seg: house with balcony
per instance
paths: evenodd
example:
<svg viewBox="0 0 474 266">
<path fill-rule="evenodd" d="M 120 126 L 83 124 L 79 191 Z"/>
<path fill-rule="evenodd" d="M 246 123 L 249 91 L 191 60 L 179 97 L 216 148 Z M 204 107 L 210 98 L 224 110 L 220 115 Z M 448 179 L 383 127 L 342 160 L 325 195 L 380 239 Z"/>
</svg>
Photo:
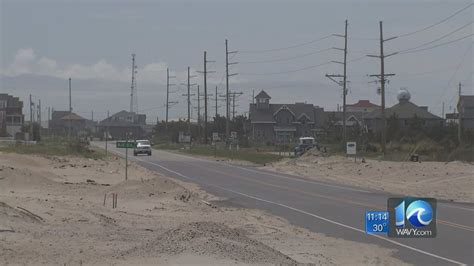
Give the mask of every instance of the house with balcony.
<svg viewBox="0 0 474 266">
<path fill-rule="evenodd" d="M 97 128 L 97 134 L 102 138 L 104 138 L 108 132 L 109 138 L 118 139 L 125 139 L 128 133 L 130 138 L 136 139 L 145 137 L 150 131 L 146 124 L 146 114 L 138 114 L 134 112 L 129 112 L 124 110 L 110 116 L 110 117 L 103 120 L 98 123 Z"/>
<path fill-rule="evenodd" d="M 0 93 L 0 137 L 9 137 L 16 138 L 21 132 L 22 127 L 24 123 L 23 106 L 23 102 L 19 100 L 19 98 L 8 94 Z"/>
<path fill-rule="evenodd" d="M 306 103 L 299 102 L 295 103 L 270 103 L 271 97 L 263 90 L 255 96 L 256 103 L 250 103 L 249 112 L 249 116 L 251 127 L 251 135 L 253 140 L 257 142 L 282 142 L 287 143 L 295 141 L 297 138 L 305 136 L 315 136 L 321 130 L 324 123 L 324 112 L 323 108 Z"/>
</svg>

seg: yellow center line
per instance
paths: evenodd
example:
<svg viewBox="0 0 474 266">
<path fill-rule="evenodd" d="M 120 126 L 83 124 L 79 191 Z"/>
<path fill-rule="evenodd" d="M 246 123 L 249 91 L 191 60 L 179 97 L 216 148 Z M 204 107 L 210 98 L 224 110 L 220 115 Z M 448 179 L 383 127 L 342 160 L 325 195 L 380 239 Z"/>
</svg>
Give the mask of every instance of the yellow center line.
<svg viewBox="0 0 474 266">
<path fill-rule="evenodd" d="M 361 206 L 376 209 L 384 209 L 385 206 L 381 207 L 378 205 L 359 202 L 353 200 L 337 198 L 335 197 L 323 195 L 317 193 L 304 191 L 299 189 L 291 188 L 269 183 L 264 182 L 236 174 L 234 174 L 210 168 L 196 164 L 185 163 L 191 166 L 197 167 L 227 176 L 231 177 L 235 177 L 247 180 L 248 181 L 266 186 L 270 186 L 306 195 L 313 197 L 316 197 L 328 199 L 339 202 Z M 474 227 L 472 227 L 455 223 L 439 219 L 436 219 L 438 223 L 453 227 L 474 232 Z"/>
</svg>

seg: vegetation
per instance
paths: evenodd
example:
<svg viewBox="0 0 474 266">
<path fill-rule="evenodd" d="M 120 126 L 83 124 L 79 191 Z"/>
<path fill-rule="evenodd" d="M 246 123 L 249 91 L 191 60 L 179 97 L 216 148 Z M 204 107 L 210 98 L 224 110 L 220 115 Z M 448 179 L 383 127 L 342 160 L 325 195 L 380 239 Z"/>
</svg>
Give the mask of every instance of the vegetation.
<svg viewBox="0 0 474 266">
<path fill-rule="evenodd" d="M 27 144 L 20 142 L 13 144 L 8 144 L 0 147 L 0 151 L 5 152 L 11 153 L 26 154 L 33 154 L 55 156 L 65 156 L 70 155 L 83 157 L 88 158 L 97 159 L 101 158 L 105 156 L 105 152 L 101 150 L 97 149 L 92 149 L 86 141 L 78 140 L 73 140 L 70 142 L 63 139 L 59 139 L 44 139 L 40 141 L 35 144 Z"/>
<path fill-rule="evenodd" d="M 203 136 L 204 129 L 202 123 L 200 127 L 196 123 L 192 123 L 188 130 L 188 124 L 186 120 L 182 119 L 177 121 L 169 121 L 167 126 L 163 120 L 154 127 L 154 133 L 153 142 L 158 149 L 160 144 L 166 146 L 165 143 L 178 143 L 179 132 L 187 132 L 190 130 L 191 135 L 194 137 L 193 142 L 204 142 L 204 137 L 198 138 L 194 136 Z M 239 144 L 244 147 L 248 147 L 249 146 L 247 134 L 249 121 L 247 117 L 239 114 L 234 120 L 230 122 L 229 127 L 230 131 L 236 131 L 239 139 Z M 209 140 L 212 132 L 218 132 L 223 133 L 226 129 L 226 120 L 224 116 L 218 116 L 208 121 L 208 128 L 207 130 Z"/>
<path fill-rule="evenodd" d="M 206 156 L 213 156 L 216 154 L 217 157 L 246 161 L 251 162 L 257 164 L 264 164 L 274 162 L 280 160 L 282 157 L 278 155 L 265 152 L 257 151 L 256 149 L 248 148 L 242 148 L 238 150 L 230 150 L 224 147 L 219 147 L 216 151 L 213 146 L 197 146 L 190 149 L 183 149 L 179 151 L 181 151 L 190 154 Z"/>
<path fill-rule="evenodd" d="M 474 161 L 474 132 L 463 132 L 463 143 L 458 142 L 456 125 L 440 125 L 432 127 L 424 127 L 423 120 L 415 116 L 406 122 L 405 126 L 402 126 L 396 116 L 387 117 L 386 153 L 384 159 L 397 161 L 406 160 L 414 153 L 419 154 L 422 160 L 428 160 L 449 161 L 453 160 Z M 233 153 L 222 147 L 217 152 L 219 157 L 240 159 L 257 163 L 265 163 L 281 159 L 275 152 L 286 151 L 292 151 L 296 143 L 277 144 L 273 142 L 261 143 L 251 143 L 249 139 L 250 125 L 248 118 L 244 116 L 238 116 L 230 124 L 230 131 L 236 131 L 239 139 L 240 151 Z M 184 145 L 178 143 L 179 132 L 188 132 L 188 125 L 185 120 L 168 122 L 168 128 L 165 127 L 165 123 L 158 123 L 154 130 L 155 134 L 153 140 L 154 148 L 170 150 L 181 150 L 187 153 L 199 155 L 214 156 L 214 147 L 196 146 L 190 149 L 183 149 Z M 380 133 L 365 132 L 361 127 L 347 128 L 347 140 L 356 141 L 359 150 L 358 155 L 382 159 L 380 143 L 381 139 Z M 335 116 L 329 116 L 326 127 L 327 132 L 318 136 L 318 142 L 332 154 L 345 154 L 345 143 L 343 143 L 342 128 L 333 126 L 336 120 Z M 208 138 L 214 132 L 225 133 L 225 117 L 217 116 L 208 122 Z M 203 128 L 192 123 L 190 130 L 193 136 L 203 135 Z M 204 143 L 204 138 L 193 138 L 192 143 Z"/>
</svg>

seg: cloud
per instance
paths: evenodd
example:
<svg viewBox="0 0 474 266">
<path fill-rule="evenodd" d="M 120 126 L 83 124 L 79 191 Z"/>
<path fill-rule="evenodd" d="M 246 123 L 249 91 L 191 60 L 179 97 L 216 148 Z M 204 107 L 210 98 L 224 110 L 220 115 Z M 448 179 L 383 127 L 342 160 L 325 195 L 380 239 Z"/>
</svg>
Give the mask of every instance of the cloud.
<svg viewBox="0 0 474 266">
<path fill-rule="evenodd" d="M 131 76 L 131 68 L 120 68 L 109 63 L 104 58 L 93 64 L 87 65 L 79 64 L 59 65 L 56 60 L 46 57 L 38 57 L 32 48 L 25 49 L 19 49 L 16 54 L 12 63 L 4 69 L 1 70 L 1 74 L 11 77 L 16 77 L 25 74 L 31 74 L 65 79 L 69 78 L 83 80 L 96 80 L 109 81 L 130 82 Z M 166 72 L 167 64 L 162 62 L 147 64 L 138 69 L 137 79 L 141 83 L 162 84 L 166 84 Z M 174 73 L 173 71 L 172 75 L 176 75 L 180 77 L 185 77 L 185 73 Z"/>
</svg>

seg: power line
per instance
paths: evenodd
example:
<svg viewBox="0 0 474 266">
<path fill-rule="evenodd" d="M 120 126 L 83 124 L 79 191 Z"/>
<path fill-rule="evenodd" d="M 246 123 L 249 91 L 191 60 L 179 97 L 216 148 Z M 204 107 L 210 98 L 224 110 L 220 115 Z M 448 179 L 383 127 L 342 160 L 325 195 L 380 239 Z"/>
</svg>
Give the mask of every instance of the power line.
<svg viewBox="0 0 474 266">
<path fill-rule="evenodd" d="M 442 20 L 430 25 L 415 31 L 404 34 L 398 35 L 399 38 L 404 37 L 410 36 L 417 33 L 425 31 L 438 25 L 445 22 L 459 14 L 465 10 L 469 8 L 474 5 L 473 3 L 472 3 L 467 6 L 457 11 L 453 14 Z"/>
<path fill-rule="evenodd" d="M 277 62 L 288 61 L 299 58 L 321 53 L 327 51 L 332 50 L 332 48 L 326 48 L 328 49 L 324 49 L 313 52 L 301 54 L 291 57 L 282 58 L 276 59 L 267 60 L 257 61 L 249 61 L 239 62 L 242 64 L 253 64 L 268 63 Z"/>
<path fill-rule="evenodd" d="M 354 59 L 352 59 L 347 62 L 354 62 L 359 61 L 368 57 L 365 55 Z"/>
<path fill-rule="evenodd" d="M 407 54 L 420 52 L 437 48 L 443 46 L 453 43 L 463 40 L 472 36 L 474 36 L 474 34 L 471 34 L 464 36 L 460 38 L 450 41 L 446 42 L 433 46 L 421 49 L 413 50 L 402 52 L 398 53 L 401 54 Z"/>
<path fill-rule="evenodd" d="M 446 91 L 450 86 L 451 83 L 454 79 L 457 74 L 457 73 L 463 64 L 466 58 L 466 56 L 472 48 L 473 44 L 471 43 L 466 50 L 461 58 L 461 60 L 457 66 L 455 70 L 448 81 L 448 83 L 447 85 L 444 89 L 442 93 L 439 97 L 437 102 L 435 106 L 438 107 L 440 102 L 441 102 L 441 98 L 443 98 Z M 450 102 L 452 101 L 451 99 Z"/>
<path fill-rule="evenodd" d="M 292 73 L 306 70 L 315 68 L 332 63 L 332 61 L 328 61 L 317 65 L 308 66 L 303 68 L 292 70 L 279 72 L 263 73 L 242 73 L 242 75 L 257 76 L 275 75 Z"/>
<path fill-rule="evenodd" d="M 142 112 L 152 110 L 166 108 L 166 104 L 163 104 L 165 105 L 154 107 L 152 107 L 144 109 L 139 110 L 139 112 Z"/>
<path fill-rule="evenodd" d="M 333 36 L 331 35 L 327 35 L 310 41 L 293 45 L 284 47 L 270 49 L 258 50 L 248 50 L 238 51 L 241 53 L 265 53 L 270 52 L 283 50 L 295 48 L 307 45 L 321 41 L 329 38 Z"/>
<path fill-rule="evenodd" d="M 470 22 L 460 27 L 455 30 L 443 35 L 440 37 L 431 41 L 424 43 L 415 47 L 399 51 L 399 53 L 403 53 L 408 51 L 415 50 L 424 46 L 434 43 L 447 37 L 465 28 L 473 23 L 473 21 L 470 21 Z"/>
</svg>

